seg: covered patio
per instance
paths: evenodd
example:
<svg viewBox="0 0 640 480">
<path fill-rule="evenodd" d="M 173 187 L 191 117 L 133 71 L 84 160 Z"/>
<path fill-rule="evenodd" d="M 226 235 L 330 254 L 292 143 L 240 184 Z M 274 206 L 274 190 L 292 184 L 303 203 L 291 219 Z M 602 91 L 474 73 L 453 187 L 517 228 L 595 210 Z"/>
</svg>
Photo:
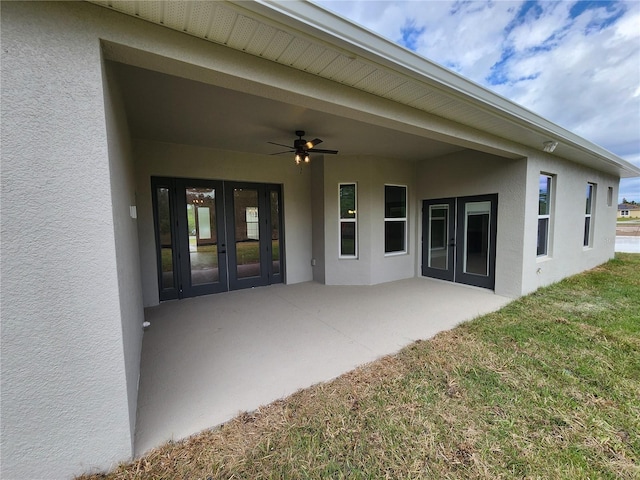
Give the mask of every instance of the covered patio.
<svg viewBox="0 0 640 480">
<path fill-rule="evenodd" d="M 511 300 L 488 290 L 421 277 L 371 286 L 328 286 L 313 282 L 288 285 L 283 284 L 166 302 L 146 310 L 145 317 L 152 324 L 144 332 L 135 439 L 135 454 L 139 455 L 168 440 L 177 440 L 227 421 L 242 411 L 250 411 L 316 383 L 332 379 L 360 365 L 395 352 L 417 339 L 427 339 L 462 322 L 498 309 Z"/>
</svg>

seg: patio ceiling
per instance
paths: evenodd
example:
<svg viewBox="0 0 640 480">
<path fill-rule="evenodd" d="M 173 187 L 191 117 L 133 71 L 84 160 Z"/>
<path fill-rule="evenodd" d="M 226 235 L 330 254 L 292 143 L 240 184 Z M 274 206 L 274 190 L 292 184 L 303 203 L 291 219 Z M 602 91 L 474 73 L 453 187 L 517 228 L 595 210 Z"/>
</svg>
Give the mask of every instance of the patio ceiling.
<svg viewBox="0 0 640 480">
<path fill-rule="evenodd" d="M 391 158 L 401 158 L 414 161 L 435 157 L 463 149 L 459 146 L 352 120 L 300 106 L 227 89 L 183 78 L 128 65 L 112 62 L 122 91 L 131 134 L 134 138 L 261 154 L 273 154 L 287 149 L 266 143 L 270 141 L 287 145 L 293 145 L 295 129 L 306 130 L 308 139 L 320 138 L 324 141 L 318 148 L 337 149 L 341 155 L 374 155 Z"/>
<path fill-rule="evenodd" d="M 520 106 L 468 80 L 309 2 L 239 1 L 235 2 L 174 0 L 169 2 L 144 1 L 94 0 L 93 3 L 175 30 L 317 76 L 480 131 L 539 150 L 547 140 L 559 141 L 554 155 L 625 177 L 639 175 L 640 170 L 617 156 Z M 316 112 L 302 112 L 299 107 L 288 105 L 274 105 L 269 102 L 243 97 L 247 101 L 255 102 L 249 112 L 258 116 L 270 111 L 277 112 L 269 117 L 269 122 L 282 118 L 271 130 L 263 130 L 268 123 L 245 125 L 238 131 L 226 131 L 227 139 L 239 139 L 243 150 L 265 153 L 264 144 L 268 141 L 290 143 L 294 129 L 305 129 L 310 136 L 322 138 L 326 148 L 338 149 L 343 153 L 367 153 L 369 149 L 385 156 L 384 144 L 393 145 L 394 156 L 398 156 L 398 147 L 407 148 L 406 158 L 429 151 L 446 153 L 447 147 L 442 144 L 425 144 L 395 131 L 391 142 L 381 141 L 390 138 L 391 132 L 373 130 L 339 139 L 336 127 L 332 132 L 323 130 L 326 125 L 343 127 L 338 117 L 324 116 Z M 207 140 L 209 146 L 214 146 L 216 134 L 199 126 L 190 125 L 202 131 L 185 132 L 185 135 Z M 349 123 L 352 130 L 362 125 Z M 382 140 L 372 145 L 379 133 Z M 360 141 L 367 150 L 357 149 Z M 180 125 L 173 126 L 177 136 Z M 245 116 L 244 123 L 252 122 Z M 256 145 L 248 145 L 256 139 Z"/>
</svg>

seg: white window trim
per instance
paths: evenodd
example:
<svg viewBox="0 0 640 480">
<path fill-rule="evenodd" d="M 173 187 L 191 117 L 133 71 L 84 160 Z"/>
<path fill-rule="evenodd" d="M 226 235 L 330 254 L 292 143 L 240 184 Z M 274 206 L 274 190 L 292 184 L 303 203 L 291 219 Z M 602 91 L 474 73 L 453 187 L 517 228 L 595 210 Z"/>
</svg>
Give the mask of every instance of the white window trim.
<svg viewBox="0 0 640 480">
<path fill-rule="evenodd" d="M 358 259 L 359 250 L 358 247 L 359 240 L 358 231 L 358 224 L 357 220 L 358 216 L 358 191 L 357 182 L 340 182 L 338 186 L 338 217 L 339 221 L 338 236 L 338 259 Z M 340 196 L 341 186 L 353 185 L 355 189 L 354 196 L 355 210 L 353 219 L 345 219 L 341 218 L 340 203 Z M 342 223 L 355 223 L 355 241 L 354 239 L 355 246 L 355 255 L 342 255 Z"/>
<path fill-rule="evenodd" d="M 593 214 L 596 197 L 597 184 L 591 182 L 587 182 L 587 186 L 591 187 L 590 203 L 589 205 L 590 209 L 588 213 L 585 210 L 584 221 L 586 226 L 587 218 L 589 218 L 589 228 L 587 240 L 587 244 L 584 244 L 584 233 L 583 236 L 583 250 L 593 249 L 594 226 L 593 221 L 594 216 Z"/>
<path fill-rule="evenodd" d="M 550 178 L 548 197 L 548 209 L 549 213 L 541 215 L 538 212 L 537 219 L 537 226 L 536 233 L 538 236 L 539 220 L 542 219 L 548 219 L 546 235 L 547 235 L 546 242 L 546 252 L 537 256 L 537 261 L 543 261 L 551 258 L 552 246 L 551 242 L 552 238 L 552 215 L 554 203 L 556 177 L 552 174 L 544 172 L 540 172 L 537 178 L 538 180 L 538 196 L 539 194 L 539 187 L 540 177 L 543 176 Z M 537 241 L 536 243 L 536 254 L 537 252 Z"/>
<path fill-rule="evenodd" d="M 388 252 L 383 253 L 385 257 L 404 255 L 408 254 L 409 249 L 408 246 L 409 241 L 408 232 L 409 204 L 408 200 L 409 194 L 407 185 L 395 184 L 385 184 L 384 196 L 384 202 L 385 214 L 386 212 L 386 187 L 401 187 L 405 189 L 405 217 L 393 217 L 389 218 L 385 216 L 384 221 L 384 232 L 386 232 L 386 225 L 387 221 L 396 221 L 394 222 L 404 221 L 404 249 L 400 251 Z"/>
<path fill-rule="evenodd" d="M 549 252 L 550 250 L 550 246 L 549 242 L 550 238 L 551 215 L 549 213 L 545 215 L 538 215 L 537 220 L 538 218 L 538 226 L 539 224 L 539 220 L 544 219 L 548 219 L 547 225 L 547 229 L 546 233 L 547 237 L 546 242 L 546 252 L 538 255 L 537 256 L 538 259 L 543 259 L 548 258 L 551 256 Z M 537 244 L 536 246 L 536 253 L 537 251 Z"/>
</svg>

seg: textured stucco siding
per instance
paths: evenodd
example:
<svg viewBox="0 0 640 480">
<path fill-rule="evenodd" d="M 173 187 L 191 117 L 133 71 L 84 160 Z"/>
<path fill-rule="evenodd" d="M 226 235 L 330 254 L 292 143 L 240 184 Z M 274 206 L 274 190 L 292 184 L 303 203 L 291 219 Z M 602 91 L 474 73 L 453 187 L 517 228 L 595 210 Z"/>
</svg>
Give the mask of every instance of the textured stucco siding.
<svg viewBox="0 0 640 480">
<path fill-rule="evenodd" d="M 142 334 L 143 306 L 158 305 L 157 278 L 150 181 L 152 175 L 282 184 L 283 190 L 287 284 L 315 280 L 333 284 L 373 284 L 421 275 L 421 203 L 423 199 L 499 193 L 495 293 L 515 297 L 605 261 L 614 255 L 615 207 L 606 204 L 608 186 L 618 195 L 618 178 L 525 148 L 515 143 L 325 79 L 83 2 L 2 2 L 1 71 L 2 154 L 1 171 L 2 380 L 1 478 L 61 478 L 96 469 L 103 470 L 131 457 Z M 363 156 L 324 157 L 308 168 L 296 168 L 289 156 L 265 156 L 130 139 L 118 83 L 108 65 L 113 60 L 332 114 L 367 124 L 451 143 L 471 150 L 419 163 Z M 384 256 L 384 184 L 408 186 L 408 253 L 403 255 Z M 357 182 L 359 254 L 358 260 L 338 260 L 338 183 Z M 542 260 L 536 257 L 538 175 L 542 171 L 556 175 L 551 256 Z M 585 182 L 596 183 L 593 248 L 582 248 Z M 137 206 L 138 219 L 131 218 L 128 207 Z"/>
<path fill-rule="evenodd" d="M 311 165 L 312 221 L 312 260 L 313 280 L 323 284 L 326 282 L 325 254 L 325 217 L 324 194 L 325 189 L 324 184 L 324 158 L 320 158 L 314 161 Z"/>
<path fill-rule="evenodd" d="M 143 331 L 142 324 L 144 320 L 137 229 L 137 221 L 134 217 L 137 208 L 136 201 L 134 165 L 132 154 L 132 145 L 120 89 L 109 68 L 105 64 L 104 73 L 105 111 L 106 115 L 112 204 L 116 253 L 123 348 L 125 360 L 131 438 L 134 439 L 136 419 L 138 384 Z M 131 207 L 135 208 L 132 216 Z"/>
<path fill-rule="evenodd" d="M 524 233 L 525 210 L 524 206 L 526 179 L 526 159 L 511 160 L 479 152 L 466 151 L 449 155 L 437 159 L 421 162 L 418 172 L 419 184 L 417 196 L 420 200 L 479 195 L 498 193 L 498 203 L 496 251 L 496 277 L 495 290 L 496 294 L 513 297 L 521 296 L 522 290 L 522 248 Z"/>
<path fill-rule="evenodd" d="M 121 317 L 102 77 L 100 44 L 86 8 L 48 3 L 39 4 L 6 2 L 2 6 L 2 139 L 2 294 L 2 352 L 1 433 L 2 462 L 0 474 L 1 478 L 63 478 L 94 468 L 106 468 L 131 455 L 131 426 L 123 350 Z"/>
<path fill-rule="evenodd" d="M 326 283 L 330 285 L 370 285 L 414 277 L 416 252 L 419 248 L 415 240 L 416 223 L 415 182 L 416 163 L 399 160 L 378 158 L 369 156 L 350 157 L 346 156 L 334 157 L 326 156 L 324 160 L 323 182 L 324 186 L 324 250 Z M 407 252 L 402 254 L 385 255 L 384 238 L 385 198 L 385 185 L 399 185 L 407 187 Z M 357 258 L 339 258 L 340 239 L 339 228 L 339 183 L 357 183 L 357 220 L 358 254 Z"/>
<path fill-rule="evenodd" d="M 613 188 L 613 199 L 617 198 L 619 178 L 552 156 L 523 149 L 528 158 L 510 160 L 475 152 L 458 153 L 422 163 L 419 175 L 420 180 L 419 197 L 423 199 L 498 193 L 498 219 L 495 293 L 502 295 L 516 297 L 533 291 L 541 286 L 556 282 L 566 277 L 604 263 L 614 255 L 616 205 L 607 206 L 607 192 L 609 187 Z M 550 256 L 538 258 L 536 254 L 538 206 L 538 180 L 541 172 L 552 174 L 555 178 Z M 583 247 L 585 196 L 587 181 L 597 185 L 592 221 L 593 245 L 587 249 Z"/>
<path fill-rule="evenodd" d="M 531 156 L 528 162 L 527 181 L 525 236 L 523 250 L 523 283 L 522 294 L 530 293 L 538 288 L 558 281 L 566 277 L 597 266 L 613 258 L 615 247 L 615 232 L 618 188 L 619 178 L 548 155 L 538 154 Z M 541 172 L 553 175 L 553 181 L 551 230 L 548 256 L 537 257 L 536 252 L 539 176 Z M 591 247 L 583 247 L 586 190 L 587 182 L 596 184 L 596 190 L 592 220 L 593 236 L 593 243 Z M 613 187 L 613 205 L 607 205 L 607 189 Z"/>
</svg>

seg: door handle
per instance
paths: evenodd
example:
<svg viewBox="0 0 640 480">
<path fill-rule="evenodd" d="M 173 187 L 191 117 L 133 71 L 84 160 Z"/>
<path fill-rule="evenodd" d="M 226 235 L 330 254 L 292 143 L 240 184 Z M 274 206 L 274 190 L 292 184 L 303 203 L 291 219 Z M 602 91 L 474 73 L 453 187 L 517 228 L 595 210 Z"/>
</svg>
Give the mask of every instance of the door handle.
<svg viewBox="0 0 640 480">
<path fill-rule="evenodd" d="M 454 247 L 456 246 L 455 241 L 455 239 L 451 239 L 449 244 L 447 245 L 450 247 Z"/>
</svg>

